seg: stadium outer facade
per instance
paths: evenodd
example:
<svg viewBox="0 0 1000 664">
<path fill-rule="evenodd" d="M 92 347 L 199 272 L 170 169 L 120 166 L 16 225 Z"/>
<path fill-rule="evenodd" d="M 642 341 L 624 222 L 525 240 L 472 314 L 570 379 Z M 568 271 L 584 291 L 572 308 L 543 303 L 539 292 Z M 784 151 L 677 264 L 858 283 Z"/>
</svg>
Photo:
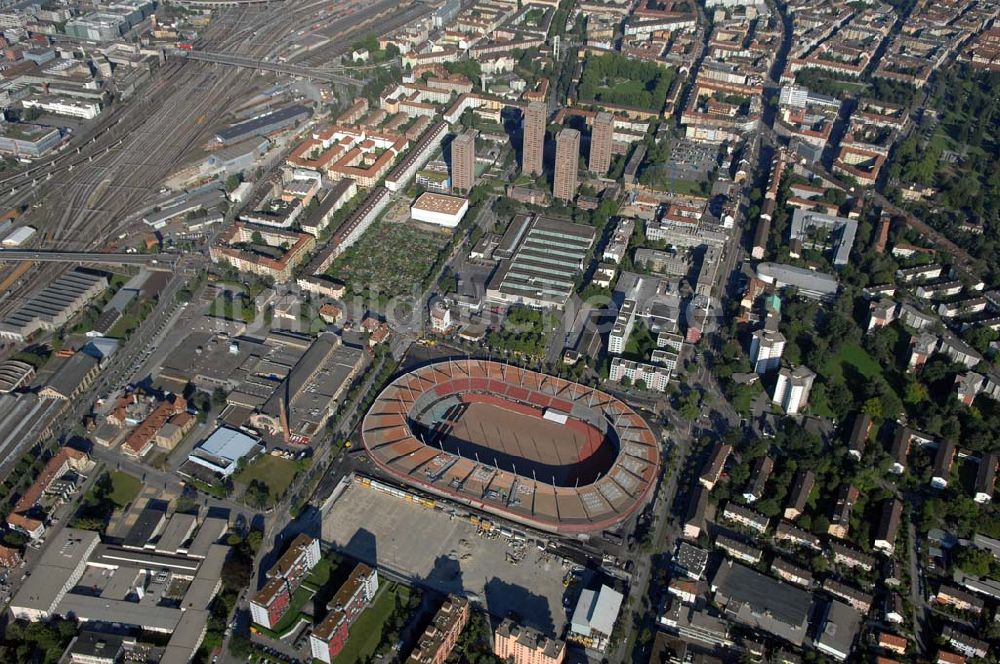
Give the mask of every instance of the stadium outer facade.
<svg viewBox="0 0 1000 664">
<path fill-rule="evenodd" d="M 461 359 L 429 364 L 397 377 L 380 394 L 365 417 L 362 426 L 362 440 L 369 457 L 384 472 L 410 486 L 530 527 L 563 535 L 584 536 L 612 528 L 637 512 L 647 501 L 657 481 L 661 455 L 655 438 L 645 421 L 626 404 L 604 392 L 562 379 L 492 361 Z M 605 432 L 617 445 L 611 465 L 590 483 L 562 486 L 507 470 L 425 444 L 411 429 L 412 417 L 440 400 L 481 394 L 510 403 L 523 414 L 527 408 L 535 409 L 538 418 L 552 420 L 545 414 L 554 412 L 560 418 L 606 425 Z"/>
</svg>

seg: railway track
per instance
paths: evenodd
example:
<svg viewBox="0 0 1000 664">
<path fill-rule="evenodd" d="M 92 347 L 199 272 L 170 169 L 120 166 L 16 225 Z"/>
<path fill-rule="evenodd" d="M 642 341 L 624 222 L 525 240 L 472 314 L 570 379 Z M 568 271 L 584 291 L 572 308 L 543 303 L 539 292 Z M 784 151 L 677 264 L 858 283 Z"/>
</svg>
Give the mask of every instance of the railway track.
<svg viewBox="0 0 1000 664">
<path fill-rule="evenodd" d="M 251 72 L 188 61 L 170 61 L 158 69 L 138 99 L 111 108 L 104 116 L 74 139 L 67 149 L 0 179 L 0 206 L 31 205 L 24 219 L 40 230 L 47 250 L 97 250 L 132 225 L 130 213 L 141 208 L 155 189 L 182 164 L 189 163 L 219 125 L 225 109 L 234 106 L 239 99 L 272 83 L 273 77 L 262 78 Z M 317 25 L 315 10 L 327 2 L 314 1 L 221 9 L 196 43 L 199 48 L 257 58 L 271 57 L 308 27 Z M 398 4 L 386 0 L 364 7 L 350 17 L 342 13 L 325 18 L 322 29 L 338 47 L 310 54 L 328 62 L 334 52 L 346 53 L 352 41 L 371 28 L 369 10 L 380 16 Z M 39 284 L 50 282 L 67 266 L 49 262 L 19 269 L 19 274 L 8 281 L 8 295 L 0 304 L 0 316 L 16 305 Z M 394 29 L 427 8 L 413 6 L 390 21 L 378 24 L 379 34 Z"/>
</svg>

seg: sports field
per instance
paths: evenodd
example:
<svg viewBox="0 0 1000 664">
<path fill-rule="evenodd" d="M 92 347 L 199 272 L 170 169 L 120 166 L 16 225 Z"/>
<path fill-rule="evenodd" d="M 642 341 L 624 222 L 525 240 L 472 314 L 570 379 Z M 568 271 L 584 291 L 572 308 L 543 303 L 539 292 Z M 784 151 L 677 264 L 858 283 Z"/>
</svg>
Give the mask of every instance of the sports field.
<svg viewBox="0 0 1000 664">
<path fill-rule="evenodd" d="M 612 466 L 616 456 L 614 445 L 595 428 L 577 420 L 561 423 L 543 418 L 540 410 L 487 395 L 464 394 L 456 406 L 449 409 L 443 418 L 430 422 L 422 422 L 428 430 L 430 443 L 468 459 L 491 464 L 498 468 L 562 486 L 572 486 L 591 483 Z"/>
</svg>

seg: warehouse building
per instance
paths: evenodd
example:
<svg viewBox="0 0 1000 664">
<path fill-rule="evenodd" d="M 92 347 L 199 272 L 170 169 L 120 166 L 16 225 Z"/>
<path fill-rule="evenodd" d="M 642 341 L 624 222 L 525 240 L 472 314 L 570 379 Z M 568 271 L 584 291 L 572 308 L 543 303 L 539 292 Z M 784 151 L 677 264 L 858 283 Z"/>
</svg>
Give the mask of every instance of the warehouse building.
<svg viewBox="0 0 1000 664">
<path fill-rule="evenodd" d="M 265 430 L 275 436 L 280 435 L 287 442 L 305 443 L 321 432 L 341 396 L 367 362 L 367 355 L 361 348 L 343 344 L 340 336 L 332 334 L 321 334 L 303 355 L 270 396 L 257 413 L 250 417 L 251 425 L 259 430 Z"/>
<path fill-rule="evenodd" d="M 425 192 L 418 197 L 411 206 L 411 219 L 449 228 L 455 228 L 460 222 L 468 210 L 469 204 L 467 199 L 460 197 L 431 192 Z"/>
<path fill-rule="evenodd" d="M 19 389 L 29 384 L 35 375 L 35 370 L 33 366 L 27 363 L 13 359 L 8 359 L 0 363 L 0 394 L 5 394 Z"/>
<path fill-rule="evenodd" d="M 52 538 L 35 568 L 11 602 L 11 611 L 15 618 L 33 621 L 46 620 L 54 616 L 71 617 L 81 622 L 114 624 L 127 628 L 139 628 L 168 635 L 161 664 L 187 663 L 200 646 L 207 629 L 208 608 L 221 586 L 222 568 L 229 550 L 227 546 L 215 543 L 219 532 L 208 518 L 201 529 L 208 527 L 212 539 L 204 556 L 197 558 L 190 555 L 167 555 L 147 550 L 132 550 L 101 542 L 98 533 L 67 527 Z"/>
<path fill-rule="evenodd" d="M 607 647 L 621 608 L 624 597 L 621 593 L 603 584 L 599 589 L 586 589 L 582 591 L 572 616 L 567 639 L 603 653 Z"/>
<path fill-rule="evenodd" d="M 62 140 L 62 136 L 58 128 L 29 124 L 5 123 L 0 130 L 0 152 L 10 154 L 19 158 L 34 158 L 39 157 L 59 144 Z"/>
<path fill-rule="evenodd" d="M 229 477 L 235 472 L 238 462 L 242 458 L 251 456 L 258 448 L 258 440 L 240 431 L 224 427 L 219 427 L 208 438 L 194 449 L 188 457 L 188 461 L 225 477 Z"/>
<path fill-rule="evenodd" d="M 266 136 L 294 126 L 306 120 L 310 115 L 309 109 L 304 106 L 298 104 L 260 115 L 245 121 L 231 125 L 217 132 L 215 136 L 216 142 L 222 145 L 232 145 L 256 136 Z"/>
<path fill-rule="evenodd" d="M 36 235 L 36 229 L 30 226 L 20 226 L 7 235 L 0 243 L 4 248 L 17 248 L 22 246 Z"/>
<path fill-rule="evenodd" d="M 22 342 L 39 330 L 52 330 L 65 324 L 71 316 L 81 309 L 92 299 L 99 295 L 108 285 L 107 278 L 102 274 L 76 269 L 66 273 L 51 283 L 10 314 L 0 325 L 0 338 Z"/>
<path fill-rule="evenodd" d="M 594 227 L 535 216 L 526 226 L 521 226 L 516 217 L 511 226 L 518 224 L 517 245 L 510 260 L 503 261 L 487 288 L 487 299 L 496 304 L 512 305 L 521 304 L 538 308 L 563 307 L 574 288 L 576 278 L 583 267 L 583 261 L 595 239 Z M 507 239 L 506 234 L 501 246 L 505 246 Z"/>
</svg>

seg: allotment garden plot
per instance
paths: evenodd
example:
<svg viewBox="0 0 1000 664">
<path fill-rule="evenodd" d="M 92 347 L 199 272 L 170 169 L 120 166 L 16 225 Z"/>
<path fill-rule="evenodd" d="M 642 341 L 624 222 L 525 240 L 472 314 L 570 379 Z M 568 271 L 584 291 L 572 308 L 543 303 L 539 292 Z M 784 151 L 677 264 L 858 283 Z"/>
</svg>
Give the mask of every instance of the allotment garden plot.
<svg viewBox="0 0 1000 664">
<path fill-rule="evenodd" d="M 379 221 L 370 228 L 357 243 L 336 260 L 329 270 L 328 275 L 347 284 L 349 293 L 361 293 L 374 300 L 385 300 L 396 295 L 410 293 L 431 271 L 439 254 L 446 246 L 451 238 L 448 234 L 423 229 L 407 223 L 396 224 Z"/>
</svg>

